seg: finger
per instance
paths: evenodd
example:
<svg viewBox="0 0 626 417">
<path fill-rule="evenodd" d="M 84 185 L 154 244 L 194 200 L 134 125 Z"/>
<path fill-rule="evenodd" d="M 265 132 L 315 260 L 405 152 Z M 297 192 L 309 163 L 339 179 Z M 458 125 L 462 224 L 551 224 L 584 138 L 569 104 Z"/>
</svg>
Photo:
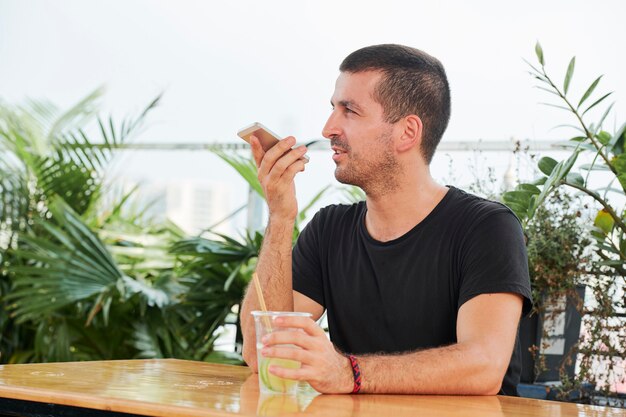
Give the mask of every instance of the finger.
<svg viewBox="0 0 626 417">
<path fill-rule="evenodd" d="M 285 164 L 285 167 L 290 166 L 294 162 L 298 160 L 305 163 L 309 161 L 304 157 L 308 149 L 305 145 L 302 145 L 292 149 L 286 153 L 281 157 L 277 163 Z"/>
<path fill-rule="evenodd" d="M 305 163 L 300 158 L 287 168 L 281 175 L 279 180 L 283 183 L 293 183 L 295 177 L 299 172 L 303 172 L 305 169 Z"/>
<path fill-rule="evenodd" d="M 258 170 L 259 176 L 261 178 L 267 176 L 273 168 L 276 163 L 284 153 L 290 150 L 293 145 L 295 145 L 295 138 L 291 136 L 280 141 L 274 146 L 266 152 L 265 152 Z"/>
<path fill-rule="evenodd" d="M 301 380 L 306 381 L 312 379 L 312 368 L 310 367 L 300 368 L 298 369 L 284 368 L 277 365 L 270 365 L 268 369 L 271 374 L 284 378 L 294 380 Z"/>
<path fill-rule="evenodd" d="M 264 346 L 285 345 L 295 345 L 306 350 L 313 350 L 316 344 L 312 336 L 309 335 L 304 332 L 291 330 L 278 330 L 264 336 L 263 335 L 262 342 Z"/>
<path fill-rule="evenodd" d="M 302 161 L 302 157 L 306 152 L 307 150 L 305 146 L 301 146 L 291 150 L 285 154 L 279 159 L 275 163 L 271 170 L 269 178 L 271 181 L 275 181 L 283 177 L 286 172 L 295 164 L 297 163 L 298 169 L 293 168 L 291 172 L 294 174 L 300 171 L 304 168 L 304 162 Z M 288 177 L 285 178 L 289 179 Z"/>
<path fill-rule="evenodd" d="M 326 336 L 325 332 L 317 325 L 315 321 L 308 317 L 288 316 L 282 317 L 276 317 L 273 321 L 276 326 L 288 328 L 299 328 L 304 330 L 308 334 L 312 336 Z"/>
<path fill-rule="evenodd" d="M 296 160 L 294 163 L 281 172 L 281 168 L 274 167 L 268 176 L 264 180 L 263 187 L 269 191 L 271 190 L 281 193 L 286 191 L 288 186 L 289 187 L 293 186 L 295 175 L 305 169 L 304 163 L 300 160 Z"/>
<path fill-rule="evenodd" d="M 264 347 L 261 351 L 261 355 L 266 358 L 277 358 L 293 360 L 301 363 L 311 365 L 314 360 L 313 354 L 305 349 L 296 348 L 292 347 L 276 346 L 272 346 L 270 347 Z"/>
<path fill-rule="evenodd" d="M 268 157 L 272 158 L 276 160 L 280 158 L 280 157 L 287 152 L 295 145 L 296 141 L 295 137 L 289 136 L 283 139 L 282 139 L 276 144 L 269 149 L 266 153 Z"/>
<path fill-rule="evenodd" d="M 256 136 L 252 135 L 250 138 L 250 142 L 252 154 L 254 158 L 257 168 L 258 169 L 265 154 L 265 152 L 262 148 L 261 144 Z"/>
</svg>

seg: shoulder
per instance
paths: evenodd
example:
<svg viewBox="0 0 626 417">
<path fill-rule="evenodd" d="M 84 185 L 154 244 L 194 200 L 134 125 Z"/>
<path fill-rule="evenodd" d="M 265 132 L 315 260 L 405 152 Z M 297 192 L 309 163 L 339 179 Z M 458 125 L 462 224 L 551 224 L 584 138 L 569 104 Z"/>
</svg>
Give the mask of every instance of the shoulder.
<svg viewBox="0 0 626 417">
<path fill-rule="evenodd" d="M 349 230 L 357 227 L 365 209 L 365 202 L 360 202 L 353 204 L 333 204 L 320 209 L 304 227 L 298 237 L 296 245 L 301 246 L 308 242 L 331 242 L 333 237 L 338 233 L 341 235 L 345 233 Z"/>
<path fill-rule="evenodd" d="M 448 207 L 453 218 L 462 223 L 469 229 L 476 227 L 481 227 L 508 224 L 522 228 L 521 224 L 512 210 L 502 203 L 483 198 L 454 187 L 450 187 L 450 197 Z"/>
</svg>

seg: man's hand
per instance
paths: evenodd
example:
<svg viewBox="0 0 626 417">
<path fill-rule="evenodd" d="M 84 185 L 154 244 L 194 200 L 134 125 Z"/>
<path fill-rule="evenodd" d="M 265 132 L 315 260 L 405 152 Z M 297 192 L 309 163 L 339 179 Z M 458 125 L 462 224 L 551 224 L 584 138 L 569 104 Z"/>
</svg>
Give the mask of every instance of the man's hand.
<svg viewBox="0 0 626 417">
<path fill-rule="evenodd" d="M 296 143 L 293 137 L 284 138 L 265 153 L 257 138 L 253 136 L 250 141 L 254 158 L 258 169 L 258 177 L 263 189 L 270 212 L 270 217 L 257 263 L 257 272 L 263 289 L 265 302 L 270 309 L 278 311 L 294 311 L 294 298 L 292 286 L 292 245 L 294 224 L 298 210 L 295 192 L 294 178 L 297 173 L 304 170 L 305 161 L 302 157 L 306 151 L 306 147 L 302 146 L 295 149 L 290 148 Z M 260 308 L 254 286 L 249 286 L 241 306 L 241 324 L 243 336 L 243 358 L 253 370 L 257 371 L 257 362 L 256 341 L 254 325 L 250 312 Z"/>
<path fill-rule="evenodd" d="M 275 216 L 279 219 L 294 220 L 298 211 L 295 190 L 294 177 L 299 172 L 304 171 L 307 160 L 302 158 L 308 149 L 303 145 L 293 149 L 290 148 L 297 142 L 294 137 L 290 136 L 280 141 L 265 153 L 257 137 L 251 136 L 251 145 L 252 151 L 258 170 L 258 177 L 265 194 L 268 205 L 270 216 Z"/>
<path fill-rule="evenodd" d="M 272 322 L 276 327 L 295 328 L 303 331 L 284 330 L 274 332 L 265 336 L 262 340 L 264 347 L 261 352 L 262 356 L 295 360 L 301 362 L 301 369 L 288 369 L 273 365 L 269 367 L 269 372 L 277 376 L 290 379 L 307 381 L 318 392 L 331 394 L 350 393 L 353 388 L 353 378 L 351 366 L 349 360 L 336 350 L 323 331 L 310 317 L 278 317 Z M 302 349 L 285 346 L 276 345 L 295 345 Z"/>
</svg>

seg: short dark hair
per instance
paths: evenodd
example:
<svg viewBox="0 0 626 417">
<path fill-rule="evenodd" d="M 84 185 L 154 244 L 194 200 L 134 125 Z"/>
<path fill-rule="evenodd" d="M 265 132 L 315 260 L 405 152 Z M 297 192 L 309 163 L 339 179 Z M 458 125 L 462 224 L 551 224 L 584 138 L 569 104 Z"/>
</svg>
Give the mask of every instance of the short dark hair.
<svg viewBox="0 0 626 417">
<path fill-rule="evenodd" d="M 374 93 L 374 99 L 382 105 L 385 119 L 388 123 L 393 123 L 410 114 L 417 114 L 423 122 L 424 130 L 421 149 L 422 155 L 429 164 L 448 124 L 451 111 L 450 89 L 444 68 L 440 61 L 420 50 L 402 45 L 390 44 L 367 46 L 348 55 L 340 65 L 340 72 L 356 73 L 366 71 L 381 71 L 383 76 Z"/>
</svg>

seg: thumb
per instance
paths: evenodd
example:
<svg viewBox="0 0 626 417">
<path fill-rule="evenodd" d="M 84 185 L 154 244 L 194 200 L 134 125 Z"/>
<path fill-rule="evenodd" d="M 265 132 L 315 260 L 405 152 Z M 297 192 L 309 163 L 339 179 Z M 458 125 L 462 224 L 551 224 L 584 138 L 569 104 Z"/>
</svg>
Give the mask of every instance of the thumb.
<svg viewBox="0 0 626 417">
<path fill-rule="evenodd" d="M 263 158 L 265 154 L 265 152 L 262 148 L 258 139 L 256 136 L 252 135 L 250 138 L 250 142 L 252 154 L 256 164 L 257 168 L 260 168 L 261 163 Z"/>
</svg>

